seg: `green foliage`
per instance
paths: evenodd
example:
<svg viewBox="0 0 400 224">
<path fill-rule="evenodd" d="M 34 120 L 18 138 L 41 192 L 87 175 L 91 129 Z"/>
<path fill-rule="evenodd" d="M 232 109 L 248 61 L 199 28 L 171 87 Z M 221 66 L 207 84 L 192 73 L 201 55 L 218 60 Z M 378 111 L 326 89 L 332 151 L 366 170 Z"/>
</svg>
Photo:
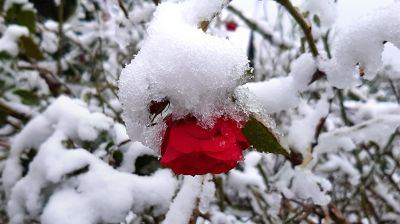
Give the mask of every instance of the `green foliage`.
<svg viewBox="0 0 400 224">
<path fill-rule="evenodd" d="M 135 162 L 135 173 L 139 175 L 149 175 L 153 173 L 158 169 L 160 168 L 160 165 L 158 160 L 156 157 L 149 155 L 144 155 L 139 157 L 138 157 Z"/>
<path fill-rule="evenodd" d="M 83 141 L 81 145 L 81 147 L 88 150 L 88 151 L 92 152 L 97 149 L 102 144 L 111 141 L 111 137 L 108 132 L 103 130 L 104 131 L 100 131 L 96 139 L 92 141 Z"/>
<path fill-rule="evenodd" d="M 39 97 L 32 91 L 28 90 L 20 89 L 18 89 L 13 91 L 14 94 L 20 97 L 22 103 L 28 105 L 39 105 L 40 101 Z"/>
<path fill-rule="evenodd" d="M 112 157 L 114 162 L 115 167 L 119 167 L 120 166 L 122 162 L 124 157 L 123 153 L 119 150 L 117 150 L 112 153 Z"/>
<path fill-rule="evenodd" d="M 12 56 L 8 53 L 4 51 L 0 51 L 0 60 L 8 60 L 12 58 Z"/>
<path fill-rule="evenodd" d="M 3 11 L 4 0 L 0 0 L 0 15 Z"/>
<path fill-rule="evenodd" d="M 321 27 L 321 23 L 320 18 L 316 15 L 314 15 L 313 18 L 313 22 L 319 27 Z"/>
<path fill-rule="evenodd" d="M 7 115 L 8 117 L 7 113 L 6 113 L 2 111 L 0 111 L 0 126 L 3 126 L 7 121 Z"/>
<path fill-rule="evenodd" d="M 29 58 L 35 59 L 38 60 L 43 59 L 43 56 L 38 46 L 32 39 L 32 38 L 24 36 L 21 36 L 19 40 L 19 42 L 21 53 Z"/>
<path fill-rule="evenodd" d="M 30 32 L 34 34 L 36 27 L 36 14 L 33 10 L 29 9 L 25 9 L 22 4 L 13 4 L 13 6 L 8 10 L 6 14 L 5 19 L 7 23 L 14 23 L 23 26 L 27 27 Z"/>
<path fill-rule="evenodd" d="M 278 139 L 271 130 L 262 123 L 252 116 L 249 121 L 245 125 L 242 129 L 243 134 L 245 135 L 247 139 L 254 148 L 261 152 L 268 153 L 280 154 L 285 156 L 289 155 L 288 151 L 281 145 Z"/>
</svg>

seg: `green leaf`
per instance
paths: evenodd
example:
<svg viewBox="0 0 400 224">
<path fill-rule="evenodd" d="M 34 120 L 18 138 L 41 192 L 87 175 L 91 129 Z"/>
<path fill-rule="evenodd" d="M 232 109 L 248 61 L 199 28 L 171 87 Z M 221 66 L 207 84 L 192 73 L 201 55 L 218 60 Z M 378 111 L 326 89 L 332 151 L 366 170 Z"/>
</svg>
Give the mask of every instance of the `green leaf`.
<svg viewBox="0 0 400 224">
<path fill-rule="evenodd" d="M 3 12 L 4 0 L 0 0 L 0 14 Z"/>
<path fill-rule="evenodd" d="M 138 157 L 135 162 L 135 173 L 139 175 L 150 175 L 155 172 L 155 171 L 161 167 L 159 162 L 157 158 L 153 156 L 149 155 L 143 155 L 139 157 Z"/>
<path fill-rule="evenodd" d="M 12 57 L 8 52 L 4 51 L 0 51 L 0 60 L 8 60 L 12 58 Z"/>
<path fill-rule="evenodd" d="M 280 154 L 285 156 L 289 156 L 288 152 L 280 143 L 278 139 L 272 131 L 261 122 L 252 116 L 249 121 L 245 125 L 242 129 L 242 132 L 253 147 L 259 151 L 263 152 L 268 153 Z"/>
<path fill-rule="evenodd" d="M 316 15 L 314 15 L 313 18 L 314 23 L 319 27 L 321 26 L 321 22 L 319 17 Z"/>
<path fill-rule="evenodd" d="M 20 97 L 23 104 L 32 105 L 38 105 L 40 102 L 40 100 L 38 96 L 31 91 L 22 89 L 18 89 L 13 92 L 14 94 L 19 96 Z"/>
<path fill-rule="evenodd" d="M 117 150 L 113 152 L 112 155 L 112 159 L 113 157 L 115 167 L 119 167 L 121 164 L 123 160 L 124 155 L 123 154 L 121 151 Z"/>
<path fill-rule="evenodd" d="M 36 44 L 30 37 L 22 36 L 21 36 L 19 40 L 21 52 L 23 54 L 30 58 L 36 59 L 38 60 L 43 59 L 43 56 L 39 48 Z"/>
<path fill-rule="evenodd" d="M 83 140 L 81 143 L 81 147 L 91 152 L 95 151 L 100 145 L 105 143 L 111 141 L 111 138 L 106 130 L 100 130 L 97 137 L 93 141 Z"/>
<path fill-rule="evenodd" d="M 7 121 L 7 118 L 8 114 L 2 111 L 0 111 L 0 127 L 4 125 Z"/>
<path fill-rule="evenodd" d="M 5 18 L 7 23 L 14 23 L 23 26 L 27 27 L 30 32 L 34 34 L 36 27 L 36 15 L 34 11 L 30 9 L 24 9 L 22 4 L 14 4 L 7 12 L 6 16 Z"/>
</svg>

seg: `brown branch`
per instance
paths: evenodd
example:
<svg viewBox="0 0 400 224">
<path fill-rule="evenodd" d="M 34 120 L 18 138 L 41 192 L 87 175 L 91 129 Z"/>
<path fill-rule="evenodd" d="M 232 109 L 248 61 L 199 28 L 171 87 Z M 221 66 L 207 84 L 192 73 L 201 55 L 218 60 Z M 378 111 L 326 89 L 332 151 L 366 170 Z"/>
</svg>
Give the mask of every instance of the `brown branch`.
<svg viewBox="0 0 400 224">
<path fill-rule="evenodd" d="M 126 18 L 127 19 L 129 19 L 128 11 L 127 10 L 123 3 L 123 0 L 118 0 L 118 4 L 122 11 L 123 11 L 124 15 Z"/>
<path fill-rule="evenodd" d="M 305 36 L 307 42 L 310 48 L 310 50 L 313 56 L 316 57 L 320 54 L 319 53 L 314 41 L 314 39 L 312 35 L 312 29 L 310 25 L 309 25 L 301 14 L 292 4 L 290 0 L 276 0 L 277 2 L 278 3 L 284 7 L 300 26 Z"/>
<path fill-rule="evenodd" d="M 11 107 L 12 106 L 7 105 L 7 103 L 2 100 L 0 100 L 0 111 L 5 113 L 13 117 L 23 121 L 26 121 L 30 119 L 30 116 L 27 115 L 18 111 Z"/>
</svg>

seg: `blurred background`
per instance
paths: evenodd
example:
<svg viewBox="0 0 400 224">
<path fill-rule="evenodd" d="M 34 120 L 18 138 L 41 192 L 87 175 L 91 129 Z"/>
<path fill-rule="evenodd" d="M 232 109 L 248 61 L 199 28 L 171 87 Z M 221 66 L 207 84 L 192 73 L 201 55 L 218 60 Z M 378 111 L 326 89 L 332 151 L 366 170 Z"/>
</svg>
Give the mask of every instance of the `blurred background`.
<svg viewBox="0 0 400 224">
<path fill-rule="evenodd" d="M 387 130 L 373 125 L 377 116 L 400 114 L 399 102 L 400 50 L 388 43 L 382 55 L 383 66 L 373 80 L 363 82 L 362 86 L 338 90 L 330 86 L 324 78 L 315 82 L 301 94 L 301 102 L 298 107 L 271 115 L 281 132 L 287 136 L 291 149 L 297 153 L 299 162 L 270 154 L 261 154 L 250 150 L 248 158 L 231 173 L 212 176 L 216 191 L 210 211 L 199 212 L 197 223 L 400 223 L 400 155 L 397 126 Z M 121 69 L 134 58 L 146 37 L 146 28 L 160 0 L 0 0 L 0 171 L 3 170 L 17 134 L 21 132 L 30 120 L 45 111 L 56 98 L 63 95 L 80 100 L 90 112 L 99 112 L 112 119 L 113 125 L 124 128 L 117 92 L 117 83 Z M 271 0 L 234 0 L 210 24 L 207 33 L 229 39 L 247 53 L 254 75 L 251 82 L 258 82 L 289 75 L 293 60 L 309 50 L 304 34 L 298 24 L 281 4 Z M 324 0 L 317 4 L 316 0 L 292 1 L 311 26 L 314 39 L 321 55 L 329 58 L 336 34 L 363 15 L 396 2 L 388 0 Z M 129 157 L 130 150 L 145 147 L 134 144 L 127 139 L 116 140 L 114 131 L 103 130 L 91 141 L 71 138 L 67 143 L 68 148 L 84 148 L 116 169 L 121 170 L 121 164 L 131 163 L 132 168 L 121 171 L 147 177 L 160 169 L 157 156 L 146 150 Z M 297 191 L 295 186 L 305 184 L 295 178 L 299 171 L 293 168 L 311 156 L 320 135 L 326 133 L 338 138 L 351 136 L 352 144 L 344 144 L 334 150 L 329 150 L 329 141 L 309 165 L 311 171 L 331 184 L 331 188 L 320 190 L 332 199 L 326 206 L 319 205 L 306 197 L 307 193 Z M 161 223 L 166 213 L 154 213 L 150 208 L 128 219 L 124 223 Z M 19 157 L 24 175 L 29 171 L 29 165 L 37 153 L 37 149 L 25 148 Z M 7 223 L 7 200 L 0 181 L 0 223 Z M 26 218 L 25 223 L 40 223 L 38 216 L 31 215 Z M 323 181 L 312 180 L 313 186 L 321 186 Z M 287 192 L 300 195 L 300 199 L 289 197 Z M 32 136 L 25 141 L 43 141 Z M 302 132 L 310 133 L 305 138 Z M 360 132 L 368 127 L 370 131 Z M 382 131 L 378 138 L 376 133 Z"/>
</svg>

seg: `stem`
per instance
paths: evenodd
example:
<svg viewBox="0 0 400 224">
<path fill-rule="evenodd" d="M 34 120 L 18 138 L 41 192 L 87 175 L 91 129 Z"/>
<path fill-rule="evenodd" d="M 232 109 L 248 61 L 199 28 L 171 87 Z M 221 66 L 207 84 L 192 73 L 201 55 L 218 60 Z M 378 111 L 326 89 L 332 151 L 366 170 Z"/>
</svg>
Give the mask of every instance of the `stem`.
<svg viewBox="0 0 400 224">
<path fill-rule="evenodd" d="M 130 19 L 129 18 L 128 12 L 123 3 L 123 0 L 118 0 L 118 4 L 121 9 L 123 12 L 126 19 Z"/>
<path fill-rule="evenodd" d="M 317 57 L 319 54 L 318 50 L 314 41 L 314 39 L 312 33 L 312 29 L 311 27 L 304 18 L 301 14 L 293 5 L 290 0 L 276 0 L 276 2 L 283 6 L 295 20 L 299 25 L 303 32 L 305 36 L 306 41 L 308 44 L 313 57 Z M 317 69 L 317 70 L 313 75 L 311 80 L 309 84 L 313 83 L 315 81 L 320 79 L 326 75 L 325 73 Z"/>
<path fill-rule="evenodd" d="M 346 110 L 344 106 L 344 98 L 342 90 L 338 89 L 337 92 L 339 100 L 341 116 L 346 126 L 351 126 L 355 124 L 347 117 L 347 115 Z"/>
<path fill-rule="evenodd" d="M 295 20 L 298 23 L 302 30 L 305 35 L 306 40 L 310 48 L 310 50 L 313 56 L 316 57 L 320 54 L 319 53 L 315 44 L 314 39 L 311 32 L 312 28 L 311 27 L 306 21 L 299 11 L 293 6 L 290 0 L 275 0 L 284 7 Z"/>
<path fill-rule="evenodd" d="M 388 80 L 392 90 L 396 98 L 397 103 L 400 104 L 400 97 L 397 89 L 392 80 L 392 79 L 389 78 Z"/>
<path fill-rule="evenodd" d="M 60 0 L 60 2 L 58 8 L 58 41 L 57 60 L 57 74 L 60 75 L 61 73 L 61 63 L 63 39 L 63 28 L 64 10 L 64 0 Z"/>
</svg>

